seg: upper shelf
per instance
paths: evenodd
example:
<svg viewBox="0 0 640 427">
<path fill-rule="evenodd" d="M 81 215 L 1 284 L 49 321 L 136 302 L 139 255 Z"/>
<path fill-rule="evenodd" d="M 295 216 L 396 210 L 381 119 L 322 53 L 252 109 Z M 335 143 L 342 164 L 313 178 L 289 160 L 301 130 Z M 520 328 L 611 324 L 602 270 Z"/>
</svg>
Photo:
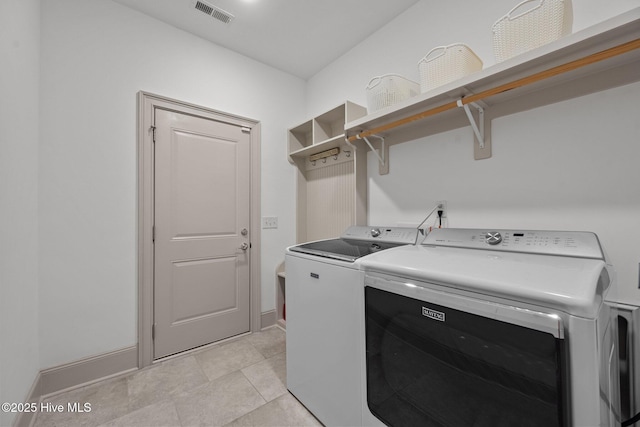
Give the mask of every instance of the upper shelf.
<svg viewBox="0 0 640 427">
<path fill-rule="evenodd" d="M 350 147 L 346 142 L 344 136 L 344 127 L 346 122 L 354 120 L 363 116 L 366 114 L 366 109 L 347 100 L 346 102 L 326 112 L 295 127 L 288 130 L 288 153 L 290 161 L 293 159 L 301 159 L 303 160 L 309 156 L 338 147 L 342 149 Z"/>
<path fill-rule="evenodd" d="M 468 120 L 461 108 L 452 107 L 452 102 L 479 94 L 489 94 L 476 102 L 486 110 L 485 118 L 490 123 L 491 119 L 630 83 L 640 81 L 640 7 L 628 12 L 487 68 L 394 105 L 345 124 L 345 137 L 352 140 L 373 134 L 394 138 L 398 142 L 470 125 Z M 628 43 L 626 52 L 602 60 L 598 53 Z M 595 61 L 565 72 L 564 65 L 592 56 Z M 492 93 L 488 91 L 522 80 L 525 84 Z M 551 70 L 555 71 L 538 81 L 527 81 L 528 77 Z"/>
</svg>

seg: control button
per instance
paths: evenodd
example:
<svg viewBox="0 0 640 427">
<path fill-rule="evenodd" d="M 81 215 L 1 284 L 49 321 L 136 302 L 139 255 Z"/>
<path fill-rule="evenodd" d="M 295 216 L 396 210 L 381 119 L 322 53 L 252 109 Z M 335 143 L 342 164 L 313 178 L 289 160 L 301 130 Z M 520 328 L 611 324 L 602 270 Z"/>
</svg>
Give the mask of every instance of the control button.
<svg viewBox="0 0 640 427">
<path fill-rule="evenodd" d="M 381 229 L 375 228 L 373 229 L 371 229 L 371 236 L 375 238 L 375 237 L 379 237 L 381 233 L 380 230 Z"/>
<path fill-rule="evenodd" d="M 485 241 L 490 245 L 496 245 L 502 242 L 502 235 L 498 232 L 487 232 L 485 235 Z"/>
</svg>

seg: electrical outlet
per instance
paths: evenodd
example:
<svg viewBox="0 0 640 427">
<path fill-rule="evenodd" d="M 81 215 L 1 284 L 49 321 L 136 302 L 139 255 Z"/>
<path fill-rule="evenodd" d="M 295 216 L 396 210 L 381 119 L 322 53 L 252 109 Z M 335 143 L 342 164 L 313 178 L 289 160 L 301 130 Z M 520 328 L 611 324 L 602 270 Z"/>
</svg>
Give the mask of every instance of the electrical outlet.
<svg viewBox="0 0 640 427">
<path fill-rule="evenodd" d="M 262 220 L 262 228 L 265 229 L 277 229 L 278 227 L 278 218 L 276 217 L 263 217 Z"/>
<path fill-rule="evenodd" d="M 447 216 L 447 201 L 445 200 L 440 200 L 436 202 L 439 207 L 440 208 L 436 210 L 436 214 L 438 210 L 442 210 L 443 211 L 442 218 L 446 218 Z M 441 209 L 440 207 L 441 205 Z"/>
</svg>

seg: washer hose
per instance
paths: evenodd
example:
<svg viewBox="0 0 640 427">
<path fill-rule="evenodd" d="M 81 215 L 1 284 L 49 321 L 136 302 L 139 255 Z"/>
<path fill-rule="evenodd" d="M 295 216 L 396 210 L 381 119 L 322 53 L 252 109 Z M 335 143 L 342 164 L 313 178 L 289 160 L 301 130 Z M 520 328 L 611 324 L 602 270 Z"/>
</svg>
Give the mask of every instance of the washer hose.
<svg viewBox="0 0 640 427">
<path fill-rule="evenodd" d="M 623 422 L 622 422 L 621 426 L 623 427 L 627 427 L 632 425 L 639 421 L 640 421 L 640 412 L 636 414 L 636 415 L 629 419 Z"/>
</svg>

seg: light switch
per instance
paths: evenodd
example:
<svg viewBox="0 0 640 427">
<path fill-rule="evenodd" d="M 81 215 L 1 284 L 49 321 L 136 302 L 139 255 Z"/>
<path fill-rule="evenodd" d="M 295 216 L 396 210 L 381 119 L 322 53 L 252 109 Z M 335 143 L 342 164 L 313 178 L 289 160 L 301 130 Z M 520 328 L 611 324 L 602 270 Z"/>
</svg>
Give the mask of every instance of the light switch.
<svg viewBox="0 0 640 427">
<path fill-rule="evenodd" d="M 278 218 L 276 217 L 263 217 L 262 220 L 262 228 L 265 229 L 277 229 L 278 227 Z"/>
</svg>

